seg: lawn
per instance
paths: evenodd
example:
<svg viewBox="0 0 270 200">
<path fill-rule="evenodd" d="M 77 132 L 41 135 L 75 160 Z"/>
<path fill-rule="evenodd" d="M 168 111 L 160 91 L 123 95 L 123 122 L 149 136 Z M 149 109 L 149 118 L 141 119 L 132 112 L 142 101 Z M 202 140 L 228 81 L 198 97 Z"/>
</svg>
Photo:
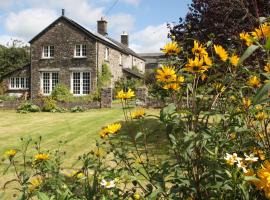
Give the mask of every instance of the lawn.
<svg viewBox="0 0 270 200">
<path fill-rule="evenodd" d="M 80 155 L 88 151 L 95 146 L 95 141 L 99 139 L 99 131 L 101 127 L 116 121 L 120 121 L 124 120 L 121 108 L 118 105 L 111 109 L 101 109 L 91 110 L 81 113 L 39 113 L 19 114 L 14 111 L 0 111 L 0 156 L 8 149 L 13 148 L 18 148 L 21 143 L 20 138 L 23 137 L 25 138 L 30 137 L 36 142 L 41 135 L 43 140 L 42 144 L 43 148 L 49 150 L 57 148 L 59 140 L 67 141 L 67 144 L 63 147 L 67 154 L 65 164 L 65 166 L 71 166 L 77 158 Z M 7 178 L 11 178 L 11 174 L 8 174 L 0 179 L 0 187 L 2 187 Z M 2 173 L 5 165 L 1 160 L 0 163 L 0 172 Z M 147 112 L 151 114 L 156 114 L 159 110 L 148 110 Z"/>
</svg>

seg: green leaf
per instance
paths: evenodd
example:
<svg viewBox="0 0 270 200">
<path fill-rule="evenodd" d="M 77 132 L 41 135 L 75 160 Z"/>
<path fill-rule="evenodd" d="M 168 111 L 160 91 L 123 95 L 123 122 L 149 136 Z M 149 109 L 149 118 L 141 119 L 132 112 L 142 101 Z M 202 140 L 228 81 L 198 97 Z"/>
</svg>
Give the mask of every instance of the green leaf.
<svg viewBox="0 0 270 200">
<path fill-rule="evenodd" d="M 252 46 L 248 47 L 240 59 L 238 65 L 240 65 L 249 57 L 260 47 L 256 45 L 250 45 Z"/>
<path fill-rule="evenodd" d="M 136 140 L 142 136 L 144 134 L 142 132 L 138 132 L 135 137 L 135 141 Z"/>
<path fill-rule="evenodd" d="M 44 193 L 38 192 L 38 199 L 43 200 L 50 200 L 50 198 Z"/>
<path fill-rule="evenodd" d="M 253 104 L 255 105 L 267 102 L 268 101 L 270 101 L 270 98 L 268 96 L 268 92 L 270 89 L 270 82 L 267 83 L 259 89 L 253 99 Z"/>
<path fill-rule="evenodd" d="M 270 50 L 270 38 L 268 38 L 265 45 L 265 49 Z"/>
</svg>

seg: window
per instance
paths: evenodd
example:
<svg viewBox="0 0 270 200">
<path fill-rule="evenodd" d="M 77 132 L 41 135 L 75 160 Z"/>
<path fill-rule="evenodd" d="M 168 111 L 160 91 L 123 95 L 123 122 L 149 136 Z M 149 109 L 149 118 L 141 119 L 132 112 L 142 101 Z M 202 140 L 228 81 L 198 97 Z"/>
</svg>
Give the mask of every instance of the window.
<svg viewBox="0 0 270 200">
<path fill-rule="evenodd" d="M 54 56 L 54 46 L 43 46 L 43 49 L 42 58 L 53 58 Z"/>
<path fill-rule="evenodd" d="M 28 89 L 29 87 L 29 78 L 23 77 L 11 77 L 10 80 L 10 89 Z"/>
<path fill-rule="evenodd" d="M 122 61 L 122 54 L 120 54 L 119 59 L 119 64 L 122 65 L 123 64 Z"/>
<path fill-rule="evenodd" d="M 105 60 L 108 61 L 109 61 L 109 48 L 105 48 Z"/>
<path fill-rule="evenodd" d="M 74 57 L 86 57 L 86 45 L 81 44 L 79 45 L 75 45 Z"/>
<path fill-rule="evenodd" d="M 73 72 L 71 76 L 71 83 L 72 93 L 75 95 L 86 95 L 90 93 L 90 72 Z"/>
<path fill-rule="evenodd" d="M 59 82 L 59 76 L 58 72 L 43 72 L 42 75 L 42 79 L 41 83 L 42 93 L 46 95 L 50 95 L 53 90 L 55 87 Z"/>
</svg>

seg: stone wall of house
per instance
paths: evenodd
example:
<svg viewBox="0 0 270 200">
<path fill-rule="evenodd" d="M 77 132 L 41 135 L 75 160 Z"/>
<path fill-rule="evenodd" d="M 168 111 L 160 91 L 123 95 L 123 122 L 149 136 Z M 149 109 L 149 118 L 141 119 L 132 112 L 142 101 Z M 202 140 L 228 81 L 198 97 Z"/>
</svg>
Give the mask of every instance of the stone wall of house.
<svg viewBox="0 0 270 200">
<path fill-rule="evenodd" d="M 125 68 L 129 68 L 132 69 L 135 65 L 141 73 L 145 73 L 145 61 L 132 55 L 125 56 L 125 62 L 123 64 L 124 69 Z"/>
<path fill-rule="evenodd" d="M 107 64 L 109 67 L 112 74 L 111 85 L 113 87 L 115 82 L 120 79 L 123 75 L 122 66 L 120 63 L 120 57 L 121 53 L 122 55 L 123 63 L 125 63 L 124 57 L 127 55 L 123 55 L 122 53 L 99 42 L 97 43 L 98 61 L 98 69 L 100 74 L 102 71 L 102 66 L 103 64 Z M 109 48 L 109 59 L 107 60 L 105 60 L 105 54 L 106 48 Z"/>
<path fill-rule="evenodd" d="M 103 108 L 111 108 L 112 106 L 112 96 L 113 98 L 112 88 L 102 88 L 101 91 L 101 98 L 100 107 Z"/>
<path fill-rule="evenodd" d="M 70 89 L 71 81 L 71 72 L 76 71 L 82 71 L 89 70 L 91 73 L 91 91 L 95 91 L 96 87 L 97 78 L 96 73 L 97 73 L 96 66 L 96 41 L 86 36 L 84 33 L 68 23 L 64 20 L 61 20 L 49 29 L 40 37 L 36 40 L 32 42 L 31 47 L 31 90 L 32 92 L 31 97 L 36 97 L 40 93 L 41 87 L 41 81 L 40 79 L 42 71 L 59 71 L 59 83 L 66 84 Z M 86 46 L 87 58 L 74 58 L 74 50 L 76 44 L 85 44 Z M 42 59 L 42 50 L 44 45 L 54 45 L 54 59 Z"/>
</svg>

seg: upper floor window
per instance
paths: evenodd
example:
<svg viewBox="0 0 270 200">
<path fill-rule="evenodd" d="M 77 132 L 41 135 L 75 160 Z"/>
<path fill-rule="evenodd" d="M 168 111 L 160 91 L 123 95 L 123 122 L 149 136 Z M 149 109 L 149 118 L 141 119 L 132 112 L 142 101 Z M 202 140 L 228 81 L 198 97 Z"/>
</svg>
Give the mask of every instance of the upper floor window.
<svg viewBox="0 0 270 200">
<path fill-rule="evenodd" d="M 42 58 L 53 58 L 54 56 L 54 46 L 43 46 Z"/>
<path fill-rule="evenodd" d="M 79 45 L 75 45 L 74 57 L 86 57 L 86 45 L 84 44 L 77 44 Z"/>
<path fill-rule="evenodd" d="M 122 65 L 123 65 L 122 54 L 120 54 L 119 59 L 119 64 Z"/>
<path fill-rule="evenodd" d="M 29 87 L 29 78 L 23 77 L 11 77 L 10 80 L 10 89 L 28 89 Z"/>
<path fill-rule="evenodd" d="M 104 58 L 107 62 L 109 59 L 109 48 L 105 48 L 105 58 Z"/>
</svg>

